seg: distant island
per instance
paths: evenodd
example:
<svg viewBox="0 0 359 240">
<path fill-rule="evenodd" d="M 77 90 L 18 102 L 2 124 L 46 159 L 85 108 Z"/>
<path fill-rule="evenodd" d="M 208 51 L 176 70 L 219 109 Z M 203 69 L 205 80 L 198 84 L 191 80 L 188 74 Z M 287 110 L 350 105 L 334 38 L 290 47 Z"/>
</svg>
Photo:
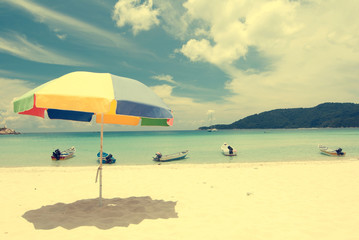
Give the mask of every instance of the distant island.
<svg viewBox="0 0 359 240">
<path fill-rule="evenodd" d="M 219 124 L 211 126 L 204 126 L 199 128 L 199 130 L 208 130 L 209 128 L 226 129 L 276 129 L 285 128 L 289 129 L 294 128 L 334 128 L 355 127 L 359 127 L 359 104 L 351 103 L 324 103 L 312 108 L 302 108 L 280 109 L 272 110 L 249 116 L 229 124 Z"/>
<path fill-rule="evenodd" d="M 0 128 L 0 135 L 4 135 L 15 134 L 20 134 L 20 133 L 15 131 L 15 130 L 10 129 L 5 126 L 6 127 Z"/>
</svg>

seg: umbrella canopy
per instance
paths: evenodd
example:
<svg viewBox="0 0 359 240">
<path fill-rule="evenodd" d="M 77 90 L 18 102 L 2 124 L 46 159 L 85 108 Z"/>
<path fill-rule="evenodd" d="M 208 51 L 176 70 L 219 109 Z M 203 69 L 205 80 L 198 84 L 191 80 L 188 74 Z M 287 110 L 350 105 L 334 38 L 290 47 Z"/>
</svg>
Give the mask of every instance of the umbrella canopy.
<svg viewBox="0 0 359 240">
<path fill-rule="evenodd" d="M 158 126 L 171 126 L 173 123 L 173 116 L 171 111 L 155 93 L 145 85 L 140 82 L 135 80 L 106 73 L 78 72 L 72 72 L 56 79 L 50 81 L 26 93 L 22 96 L 16 99 L 13 104 L 15 113 L 36 116 L 45 118 L 45 111 L 50 119 L 57 119 L 90 122 L 95 114 L 97 123 L 101 123 L 101 134 L 100 159 L 102 159 L 103 147 L 103 123 L 127 125 Z M 102 197 L 102 161 L 100 161 L 100 165 L 97 172 L 96 181 L 99 173 L 100 175 L 100 206 Z"/>
<path fill-rule="evenodd" d="M 106 73 L 77 72 L 73 72 L 48 82 L 26 93 L 14 101 L 14 112 L 21 114 L 45 117 L 45 110 L 50 119 L 61 119 L 87 122 L 91 121 L 93 115 L 96 115 L 96 122 L 101 123 L 101 114 L 103 114 L 103 123 L 131 125 L 171 126 L 173 117 L 171 111 L 152 90 L 140 82 L 135 80 Z"/>
</svg>

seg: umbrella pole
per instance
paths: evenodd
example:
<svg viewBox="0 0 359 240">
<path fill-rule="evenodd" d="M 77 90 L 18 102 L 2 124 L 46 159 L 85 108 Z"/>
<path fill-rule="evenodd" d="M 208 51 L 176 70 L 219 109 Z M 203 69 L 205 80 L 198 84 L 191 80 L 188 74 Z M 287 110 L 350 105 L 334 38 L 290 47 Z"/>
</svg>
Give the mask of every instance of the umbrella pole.
<svg viewBox="0 0 359 240">
<path fill-rule="evenodd" d="M 104 116 L 102 112 L 101 114 L 101 135 L 100 152 L 100 161 L 99 172 L 100 176 L 99 187 L 99 205 L 102 206 L 102 167 L 103 149 L 103 134 Z"/>
</svg>

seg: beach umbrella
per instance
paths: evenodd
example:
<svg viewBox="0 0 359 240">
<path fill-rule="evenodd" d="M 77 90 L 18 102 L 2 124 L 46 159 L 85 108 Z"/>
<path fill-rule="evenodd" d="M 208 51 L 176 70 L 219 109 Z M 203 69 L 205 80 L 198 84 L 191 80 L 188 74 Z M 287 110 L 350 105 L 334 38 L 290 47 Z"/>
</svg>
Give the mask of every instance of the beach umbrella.
<svg viewBox="0 0 359 240">
<path fill-rule="evenodd" d="M 84 72 L 80 71 L 70 73 L 45 83 L 14 100 L 13 105 L 15 113 L 36 116 L 44 118 L 46 112 L 49 119 L 57 119 L 77 121 L 90 122 L 95 114 L 97 124 L 101 123 L 101 134 L 100 159 L 102 159 L 103 151 L 103 123 L 111 124 L 151 126 L 171 126 L 173 123 L 173 116 L 171 111 L 155 93 L 148 87 L 139 81 L 106 73 L 102 73 Z M 100 205 L 102 197 L 102 161 L 100 161 L 96 178 L 99 176 L 100 194 L 99 192 Z"/>
</svg>

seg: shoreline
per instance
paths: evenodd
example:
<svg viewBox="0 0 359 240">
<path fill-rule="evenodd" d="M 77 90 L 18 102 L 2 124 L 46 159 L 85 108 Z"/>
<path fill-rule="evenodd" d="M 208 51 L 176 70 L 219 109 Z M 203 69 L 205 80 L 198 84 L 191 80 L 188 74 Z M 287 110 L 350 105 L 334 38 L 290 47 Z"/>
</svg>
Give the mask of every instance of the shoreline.
<svg viewBox="0 0 359 240">
<path fill-rule="evenodd" d="M 228 166 L 237 167 L 240 165 L 242 167 L 249 167 L 253 165 L 255 166 L 278 165 L 289 164 L 287 165 L 296 164 L 315 164 L 336 163 L 358 161 L 359 157 L 337 157 L 327 156 L 327 160 L 306 160 L 300 161 L 296 160 L 290 161 L 279 161 L 257 162 L 231 162 L 209 163 L 180 163 L 180 161 L 176 162 L 175 161 L 158 163 L 155 162 L 151 164 L 123 164 L 119 163 L 108 165 L 104 164 L 103 167 L 113 168 L 117 168 L 146 167 L 144 168 L 151 167 L 161 166 L 164 167 L 182 167 L 186 166 L 190 167 L 203 166 L 222 166 L 230 167 Z M 49 165 L 27 166 L 0 166 L 0 169 L 8 169 L 15 168 L 13 169 L 22 168 L 47 168 L 51 169 L 62 168 L 86 168 L 97 169 L 98 163 L 93 165 Z"/>
<path fill-rule="evenodd" d="M 95 181 L 97 167 L 92 166 L 52 167 L 30 167 L 0 168 L 0 185 L 3 197 L 2 202 L 3 209 L 0 219 L 0 239 L 55 239 L 60 238 L 71 239 L 100 237 L 104 239 L 193 239 L 256 239 L 260 240 L 297 239 L 336 239 L 350 240 L 359 238 L 357 227 L 359 220 L 359 190 L 357 186 L 359 179 L 359 161 L 339 160 L 291 162 L 189 164 L 103 166 L 103 196 L 106 207 L 100 209 L 97 205 L 99 186 Z"/>
<path fill-rule="evenodd" d="M 359 127 L 317 127 L 318 128 L 314 127 L 310 128 L 246 128 L 224 129 L 216 129 L 219 131 L 227 131 L 256 130 L 322 130 L 335 129 L 333 130 L 340 129 L 359 129 Z M 145 130 L 141 129 L 143 130 L 110 130 L 108 131 L 104 130 L 104 133 L 118 133 L 139 132 L 192 132 L 192 131 L 196 132 L 198 131 L 205 132 L 208 130 L 194 129 L 163 129 L 149 130 Z M 93 130 L 89 131 L 72 131 L 68 132 L 60 131 L 32 132 L 22 132 L 19 134 L 57 134 L 62 133 L 60 134 L 79 133 L 93 133 L 100 134 L 100 130 Z"/>
</svg>

